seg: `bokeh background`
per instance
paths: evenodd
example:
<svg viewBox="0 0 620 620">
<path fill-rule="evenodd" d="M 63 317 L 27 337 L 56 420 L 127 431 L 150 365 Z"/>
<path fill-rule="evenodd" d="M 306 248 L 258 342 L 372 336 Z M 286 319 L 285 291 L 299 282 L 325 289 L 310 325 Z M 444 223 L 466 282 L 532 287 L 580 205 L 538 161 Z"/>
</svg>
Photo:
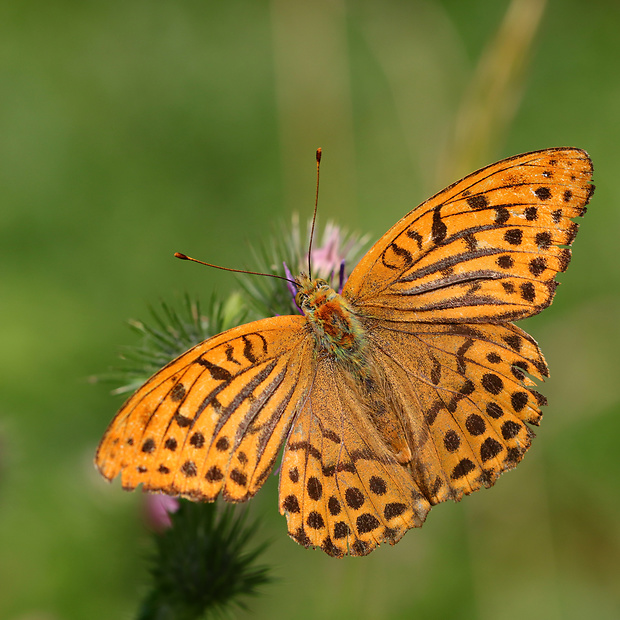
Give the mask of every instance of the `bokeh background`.
<svg viewBox="0 0 620 620">
<path fill-rule="evenodd" d="M 620 106 L 620 4 L 614 0 L 417 0 L 292 2 L 288 0 L 50 2 L 29 0 L 0 4 L 0 458 L 0 617 L 16 620 L 133 618 L 148 579 L 145 560 L 152 543 L 142 515 L 142 496 L 104 483 L 92 466 L 93 451 L 121 400 L 88 379 L 114 366 L 120 345 L 135 342 L 125 319 L 148 316 L 148 305 L 189 293 L 225 295 L 238 285 L 232 275 L 174 261 L 172 252 L 181 251 L 228 266 L 253 266 L 247 244 L 266 237 L 275 223 L 311 213 L 314 197 L 314 150 L 323 147 L 320 214 L 376 238 L 416 204 L 461 175 L 505 156 L 551 146 L 580 146 L 594 161 L 597 190 L 574 246 L 574 258 L 551 309 L 522 325 L 539 340 L 553 374 L 543 389 L 550 402 L 533 448 L 517 469 L 503 476 L 494 488 L 433 509 L 424 527 L 364 558 L 332 559 L 291 542 L 278 510 L 274 477 L 252 502 L 251 512 L 262 517 L 264 536 L 274 539 L 266 558 L 279 578 L 239 618 L 337 618 L 616 619 L 620 617 L 619 358 Z"/>
</svg>

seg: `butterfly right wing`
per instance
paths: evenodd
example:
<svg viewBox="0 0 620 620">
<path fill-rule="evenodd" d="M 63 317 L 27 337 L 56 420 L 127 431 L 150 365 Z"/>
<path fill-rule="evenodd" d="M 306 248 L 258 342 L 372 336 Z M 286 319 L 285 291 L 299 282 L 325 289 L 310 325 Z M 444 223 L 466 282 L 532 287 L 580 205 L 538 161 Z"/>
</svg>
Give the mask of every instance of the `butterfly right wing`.
<svg viewBox="0 0 620 620">
<path fill-rule="evenodd" d="M 213 501 L 221 491 L 228 501 L 244 501 L 260 488 L 271 470 L 290 427 L 299 402 L 304 398 L 312 373 L 314 340 L 303 316 L 279 316 L 236 327 L 211 338 L 191 349 L 158 372 L 124 404 L 108 428 L 97 451 L 96 464 L 103 476 L 110 480 L 120 474 L 123 487 L 131 490 L 141 483 L 144 489 L 209 501 Z"/>
<path fill-rule="evenodd" d="M 571 255 L 570 247 L 579 226 L 571 219 L 583 215 L 594 188 L 592 184 L 592 163 L 584 151 L 574 148 L 553 148 L 515 156 L 495 163 L 469 175 L 440 192 L 407 214 L 386 233 L 359 262 L 346 283 L 343 293 L 365 316 L 401 322 L 503 322 L 532 316 L 551 304 L 556 286 L 555 276 L 567 268 Z"/>
</svg>

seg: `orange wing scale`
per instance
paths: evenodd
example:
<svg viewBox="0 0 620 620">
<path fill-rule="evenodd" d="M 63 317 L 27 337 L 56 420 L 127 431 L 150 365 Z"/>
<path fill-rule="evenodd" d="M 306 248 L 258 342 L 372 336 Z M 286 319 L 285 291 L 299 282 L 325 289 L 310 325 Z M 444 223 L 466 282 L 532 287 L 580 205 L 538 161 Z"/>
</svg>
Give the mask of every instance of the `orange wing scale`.
<svg viewBox="0 0 620 620">
<path fill-rule="evenodd" d="M 421 489 L 432 504 L 450 499 L 457 500 L 483 486 L 490 487 L 502 472 L 515 466 L 529 447 L 533 434 L 523 422 L 538 425 L 541 417 L 540 407 L 546 401 L 533 387 L 534 383 L 525 372 L 540 379 L 548 374 L 544 359 L 535 341 L 514 325 L 406 325 L 393 323 L 374 330 L 372 337 L 381 353 L 381 362 L 388 371 L 390 383 L 398 387 L 405 416 L 410 422 L 411 444 L 415 446 L 412 469 Z"/>
</svg>

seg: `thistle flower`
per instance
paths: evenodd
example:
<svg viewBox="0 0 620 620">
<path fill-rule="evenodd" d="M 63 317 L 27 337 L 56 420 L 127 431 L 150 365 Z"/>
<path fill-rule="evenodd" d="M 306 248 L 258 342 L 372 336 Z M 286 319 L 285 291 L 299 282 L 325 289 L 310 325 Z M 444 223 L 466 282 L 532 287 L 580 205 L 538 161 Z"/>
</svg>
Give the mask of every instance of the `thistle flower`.
<svg viewBox="0 0 620 620">
<path fill-rule="evenodd" d="M 193 620 L 229 610 L 234 606 L 247 609 L 246 598 L 257 594 L 261 587 L 272 581 L 268 567 L 257 565 L 256 561 L 266 547 L 265 543 L 253 543 L 258 524 L 248 522 L 246 510 L 230 506 L 222 507 L 217 504 L 198 504 L 182 500 L 176 513 L 170 514 L 172 526 L 156 536 L 151 568 L 152 584 L 150 591 L 143 602 L 138 616 L 138 620 Z"/>
<path fill-rule="evenodd" d="M 344 264 L 354 245 L 354 239 L 347 239 L 341 228 L 332 222 L 328 222 L 324 231 L 321 245 L 312 249 L 311 254 L 311 263 L 315 277 L 331 281 L 335 273 L 340 273 Z M 341 289 L 344 282 L 339 282 L 339 288 Z"/>
<path fill-rule="evenodd" d="M 324 279 L 340 292 L 346 279 L 345 273 L 350 273 L 360 257 L 368 239 L 328 221 L 321 235 L 315 232 L 315 239 L 311 253 L 312 277 Z M 274 234 L 269 242 L 252 249 L 253 259 L 253 270 L 285 276 L 293 279 L 297 274 L 308 272 L 308 260 L 307 256 L 311 226 L 311 220 L 307 224 L 306 234 L 302 236 L 298 216 L 294 215 L 289 227 L 283 226 Z M 300 312 L 294 302 L 296 291 L 293 286 L 288 293 L 280 281 L 270 278 L 258 278 L 255 276 L 239 278 L 239 282 L 257 314 L 252 318 L 295 313 Z M 320 230 L 318 223 L 314 231 Z"/>
<path fill-rule="evenodd" d="M 172 523 L 170 515 L 176 512 L 179 508 L 179 499 L 171 496 L 160 494 L 153 494 L 147 493 L 144 498 L 145 516 L 148 524 L 155 532 L 161 532 L 171 527 Z"/>
</svg>

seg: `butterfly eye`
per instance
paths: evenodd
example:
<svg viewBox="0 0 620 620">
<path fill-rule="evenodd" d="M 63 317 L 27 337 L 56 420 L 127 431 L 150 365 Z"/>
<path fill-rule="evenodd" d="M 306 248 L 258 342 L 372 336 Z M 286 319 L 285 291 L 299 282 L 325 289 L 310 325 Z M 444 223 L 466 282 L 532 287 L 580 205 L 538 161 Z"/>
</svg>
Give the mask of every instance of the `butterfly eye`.
<svg viewBox="0 0 620 620">
<path fill-rule="evenodd" d="M 295 301 L 296 305 L 300 308 L 302 307 L 303 303 L 307 297 L 307 294 L 301 291 L 298 291 L 295 297 Z"/>
</svg>

